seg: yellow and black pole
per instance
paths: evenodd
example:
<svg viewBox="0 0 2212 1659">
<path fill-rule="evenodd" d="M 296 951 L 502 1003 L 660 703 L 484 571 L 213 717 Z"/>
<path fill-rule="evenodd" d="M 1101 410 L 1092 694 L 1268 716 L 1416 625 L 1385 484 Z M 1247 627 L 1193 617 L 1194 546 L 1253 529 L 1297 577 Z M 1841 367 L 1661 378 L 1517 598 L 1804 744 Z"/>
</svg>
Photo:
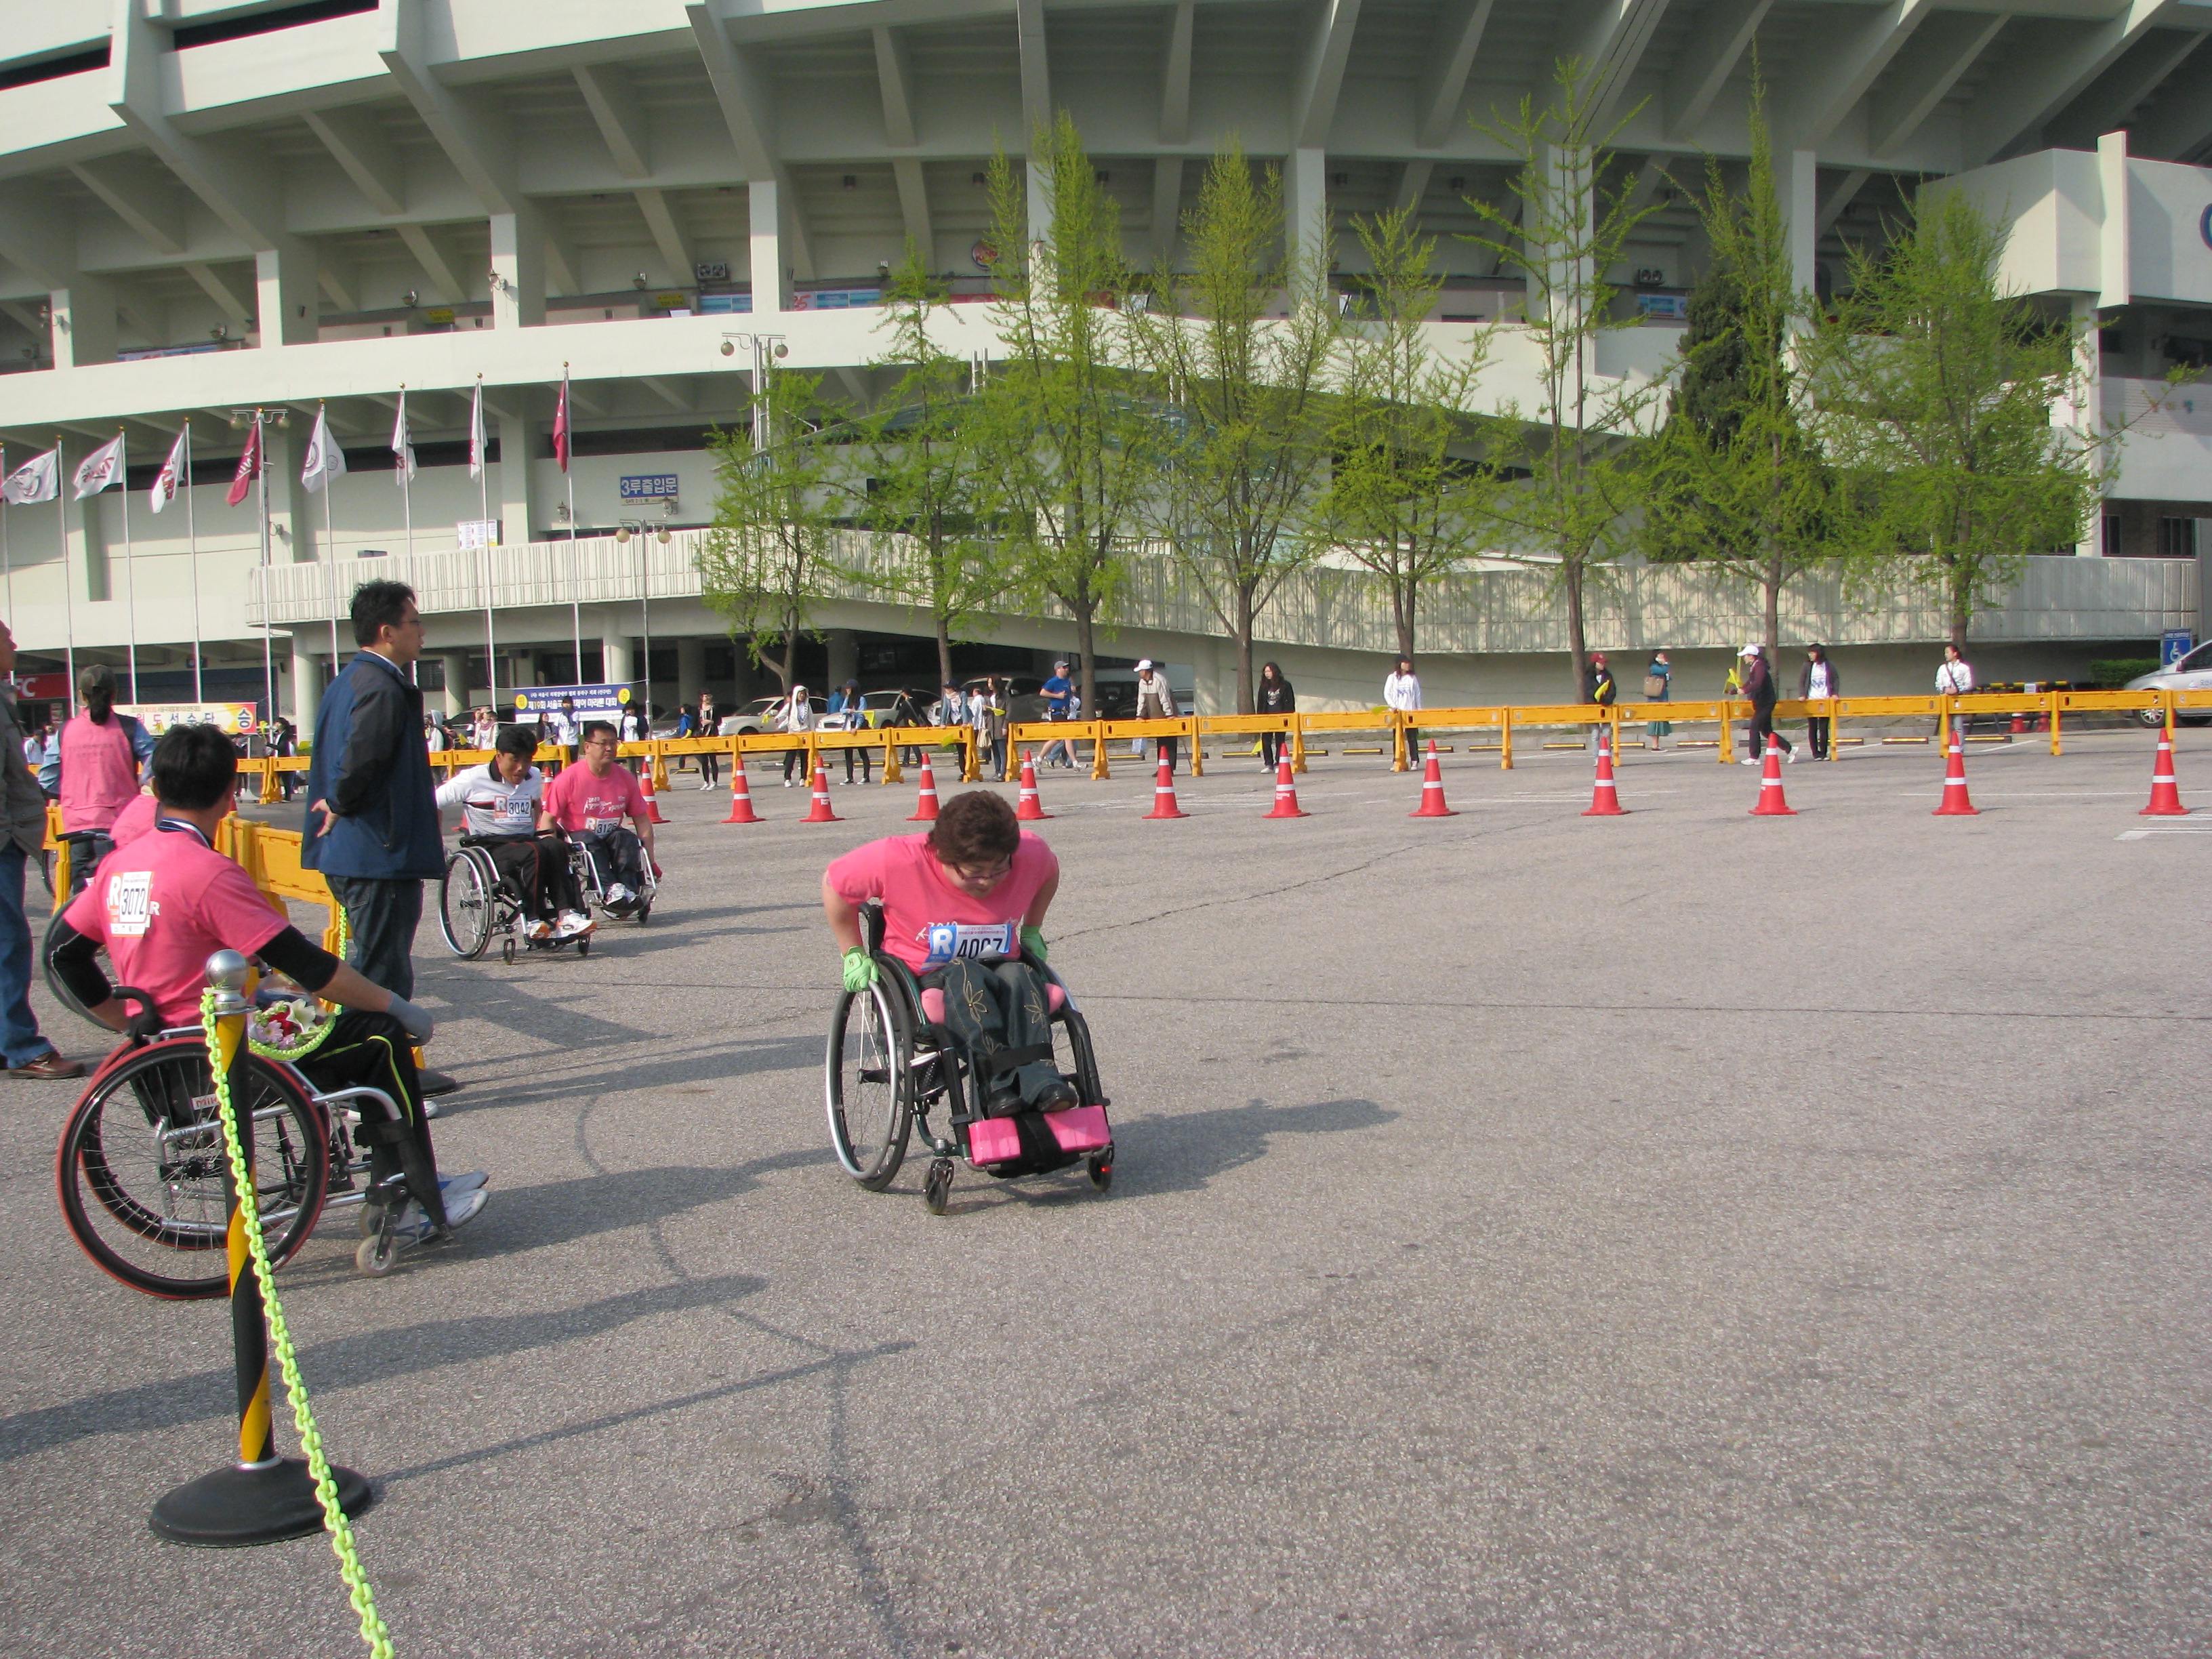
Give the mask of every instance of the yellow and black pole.
<svg viewBox="0 0 2212 1659">
<path fill-rule="evenodd" d="M 210 957 L 207 964 L 210 1064 L 222 1114 L 231 1121 L 221 1131 L 235 1138 L 237 1159 L 224 1158 L 231 1324 L 236 1376 L 238 1431 L 237 1461 L 171 1490 L 156 1503 L 149 1520 L 152 1530 L 169 1542 L 228 1548 L 291 1538 L 325 1529 L 325 1516 L 307 1460 L 276 1455 L 270 1401 L 269 1342 L 264 1302 L 248 1229 L 259 1217 L 242 1202 L 234 1170 L 241 1167 L 253 1182 L 252 1113 L 231 1108 L 244 1095 L 251 967 L 242 955 L 226 950 Z M 339 1507 L 349 1516 L 373 1502 L 371 1489 L 359 1474 L 332 1467 Z"/>
</svg>

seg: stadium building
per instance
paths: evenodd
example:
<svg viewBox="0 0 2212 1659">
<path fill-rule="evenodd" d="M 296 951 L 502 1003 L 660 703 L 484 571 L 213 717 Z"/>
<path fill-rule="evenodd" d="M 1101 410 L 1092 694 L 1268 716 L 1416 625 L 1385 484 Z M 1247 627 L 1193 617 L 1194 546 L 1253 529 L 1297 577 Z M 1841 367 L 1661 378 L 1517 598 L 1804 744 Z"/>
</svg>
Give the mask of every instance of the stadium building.
<svg viewBox="0 0 2212 1659">
<path fill-rule="evenodd" d="M 37 693 L 58 693 L 68 660 L 136 664 L 137 702 L 261 698 L 305 716 L 350 642 L 336 620 L 363 574 L 404 575 L 421 591 L 430 632 L 423 678 L 456 708 L 530 684 L 642 680 L 664 706 L 711 688 L 727 707 L 766 689 L 699 597 L 692 553 L 714 503 L 710 430 L 743 424 L 757 360 L 822 372 L 860 399 L 880 387 L 879 284 L 910 241 L 955 283 L 939 337 L 962 357 L 996 354 L 985 272 L 986 166 L 1060 107 L 1073 114 L 1140 265 L 1176 259 L 1177 220 L 1209 155 L 1232 141 L 1281 167 L 1295 227 L 1413 204 L 1449 272 L 1434 327 L 1448 345 L 1520 301 L 1521 283 L 1469 246 L 1468 197 L 1503 198 L 1507 158 L 1474 122 L 1545 93 L 1559 59 L 1575 58 L 1615 119 L 1620 179 L 1656 209 L 1615 276 L 1641 324 L 1607 337 L 1605 372 L 1649 375 L 1668 360 L 1701 255 L 1696 219 L 1675 184 L 1745 154 L 1754 64 L 1766 83 L 1794 258 L 1808 286 L 1830 286 L 1931 179 L 1968 190 L 2008 225 L 2011 280 L 2098 326 L 2091 408 L 2141 410 L 2167 368 L 2212 356 L 2212 11 L 2208 0 L 1175 0 L 1151 5 L 1000 0 L 570 4 L 514 0 L 18 0 L 0 64 L 0 429 L 9 470 L 59 446 L 56 494 L 4 507 L 5 605 Z M 1976 623 L 1984 678 L 2080 677 L 2088 659 L 2197 625 L 2198 558 L 2212 547 L 2212 391 L 2161 406 L 2128 443 L 2097 531 L 2073 557 L 2036 557 L 2019 592 Z M 1431 702 L 1558 694 L 1564 633 L 1537 574 L 1480 571 L 1440 588 L 1420 635 Z M 1285 588 L 1261 629 L 1310 706 L 1372 704 L 1394 639 L 1376 596 L 1327 574 Z M 1909 595 L 1885 609 L 1817 590 L 1793 598 L 1784 630 L 1854 650 L 1859 690 L 1922 686 L 1942 619 Z M 1697 599 L 1668 571 L 1629 570 L 1593 625 L 1594 645 L 1723 653 L 1753 628 L 1753 602 Z M 1163 568 L 1145 568 L 1109 648 L 1167 660 L 1204 710 L 1234 706 L 1233 657 L 1202 606 Z M 809 679 L 929 686 L 936 665 L 927 623 L 856 587 L 822 607 Z M 1035 673 L 1073 641 L 1061 620 L 1000 617 L 962 658 L 973 669 Z M 74 499 L 79 464 L 120 434 L 128 485 Z M 346 468 L 316 490 L 301 479 L 319 418 Z M 262 485 L 226 499 L 258 410 L 267 464 Z M 553 459 L 550 424 L 564 375 L 573 392 L 573 471 Z M 1510 328 L 1483 395 L 1528 398 Z M 189 474 L 157 514 L 155 475 L 189 429 Z M 403 491 L 392 445 L 403 398 L 418 471 Z M 480 385 L 488 464 L 471 476 L 468 426 Z M 1338 231 L 1329 263 L 1356 274 L 1358 243 Z"/>
</svg>

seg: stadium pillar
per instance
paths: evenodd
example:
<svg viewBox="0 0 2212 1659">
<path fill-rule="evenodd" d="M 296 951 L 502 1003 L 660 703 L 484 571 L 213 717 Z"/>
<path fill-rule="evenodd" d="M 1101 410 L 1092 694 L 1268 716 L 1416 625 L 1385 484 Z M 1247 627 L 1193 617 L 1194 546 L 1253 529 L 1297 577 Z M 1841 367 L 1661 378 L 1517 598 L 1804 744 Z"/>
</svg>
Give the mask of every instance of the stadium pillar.
<svg viewBox="0 0 2212 1659">
<path fill-rule="evenodd" d="M 303 243 L 288 236 L 273 247 L 258 250 L 254 254 L 257 307 L 260 346 L 266 347 L 313 343 L 318 338 L 319 303 L 315 254 Z"/>
<path fill-rule="evenodd" d="M 1325 275 L 1328 263 L 1327 233 L 1327 154 L 1320 148 L 1304 148 L 1293 150 L 1288 159 L 1285 190 L 1286 232 L 1308 281 L 1316 273 Z"/>
<path fill-rule="evenodd" d="M 301 733 L 312 737 L 322 687 L 323 668 L 320 657 L 300 648 L 296 634 L 292 655 L 293 720 Z"/>
<path fill-rule="evenodd" d="M 440 657 L 444 671 L 445 685 L 444 702 L 447 717 L 456 717 L 465 713 L 470 706 L 467 695 L 470 657 L 465 650 L 441 652 Z"/>
<path fill-rule="evenodd" d="M 63 368 L 114 362 L 117 343 L 117 304 L 114 286 L 109 280 L 80 274 L 72 277 L 68 286 L 49 293 L 52 349 L 56 368 Z"/>
<path fill-rule="evenodd" d="M 1775 181 L 1793 283 L 1802 292 L 1812 293 L 1816 285 L 1817 215 L 1817 154 L 1810 149 L 1783 150 L 1775 158 Z"/>
<path fill-rule="evenodd" d="M 788 266 L 784 250 L 783 219 L 785 210 L 781 186 L 774 178 L 760 178 L 749 181 L 750 258 L 752 305 L 755 316 L 787 311 L 790 308 Z"/>
<path fill-rule="evenodd" d="M 495 489 L 501 524 L 501 535 L 503 544 L 516 545 L 535 539 L 534 517 L 531 484 L 533 423 L 523 416 L 501 415 L 496 420 L 496 434 L 501 453 Z M 519 390 L 510 394 L 519 398 L 526 394 Z"/>
<path fill-rule="evenodd" d="M 630 637 L 621 633 L 609 632 L 602 635 L 602 673 L 605 683 L 615 684 L 627 684 L 635 678 L 638 672 L 634 649 Z"/>
<path fill-rule="evenodd" d="M 677 641 L 678 666 L 677 699 L 680 702 L 694 702 L 705 685 L 705 641 L 699 636 L 685 635 Z"/>
<path fill-rule="evenodd" d="M 833 691 L 842 687 L 848 678 L 856 678 L 858 672 L 858 639 L 856 631 L 849 629 L 830 629 L 824 631 L 828 668 L 824 690 Z"/>
<path fill-rule="evenodd" d="M 491 270 L 498 279 L 492 290 L 493 321 L 495 328 L 539 325 L 546 320 L 545 226 L 536 204 L 522 198 L 514 212 L 491 214 L 489 220 Z"/>
</svg>

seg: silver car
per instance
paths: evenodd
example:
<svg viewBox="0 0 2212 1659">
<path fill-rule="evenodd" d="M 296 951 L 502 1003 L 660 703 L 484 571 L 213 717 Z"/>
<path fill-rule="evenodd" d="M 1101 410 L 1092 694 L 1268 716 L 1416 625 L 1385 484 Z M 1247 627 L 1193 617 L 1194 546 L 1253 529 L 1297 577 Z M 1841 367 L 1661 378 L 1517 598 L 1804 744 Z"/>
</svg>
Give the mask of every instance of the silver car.
<svg viewBox="0 0 2212 1659">
<path fill-rule="evenodd" d="M 2212 691 L 2212 642 L 2199 646 L 2168 667 L 2130 680 L 2124 690 Z M 2145 726 L 2154 727 L 2163 725 L 2163 713 L 2155 708 L 2135 711 L 2136 719 Z M 2195 725 L 2212 722 L 2212 712 L 2177 715 L 2177 723 Z"/>
</svg>

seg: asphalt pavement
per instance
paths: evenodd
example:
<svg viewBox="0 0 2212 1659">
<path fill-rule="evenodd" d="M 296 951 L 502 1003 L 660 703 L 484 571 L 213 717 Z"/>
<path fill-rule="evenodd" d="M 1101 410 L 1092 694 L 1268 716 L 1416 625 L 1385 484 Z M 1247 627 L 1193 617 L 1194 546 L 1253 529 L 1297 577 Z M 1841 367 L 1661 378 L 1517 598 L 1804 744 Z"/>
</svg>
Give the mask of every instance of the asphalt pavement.
<svg viewBox="0 0 2212 1659">
<path fill-rule="evenodd" d="M 1419 781 L 1339 752 L 1298 781 L 1308 819 L 1264 821 L 1273 784 L 1249 758 L 1177 780 L 1188 819 L 1151 823 L 1151 773 L 1118 757 L 1111 781 L 1043 775 L 1064 880 L 1046 933 L 1095 1030 L 1120 1152 L 1110 1194 L 1068 1174 L 1006 1184 L 963 1170 L 945 1218 L 924 1212 L 918 1157 L 878 1195 L 840 1172 L 823 1127 L 819 1056 L 837 965 L 817 905 L 823 863 L 868 837 L 906 831 L 913 787 L 833 789 L 838 824 L 800 825 L 805 793 L 753 769 L 762 826 L 724 826 L 725 792 L 665 793 L 662 898 L 647 927 L 605 927 L 592 954 L 455 963 L 425 922 L 416 995 L 441 1021 L 432 1058 L 469 1083 L 435 1127 L 444 1167 L 492 1171 L 491 1203 L 459 1243 L 376 1281 L 354 1274 L 351 1227 L 328 1222 L 279 1280 L 328 1444 L 380 1490 L 357 1537 L 402 1656 L 2186 1655 L 2212 1652 L 2209 1036 L 2193 934 L 2212 888 L 2212 816 L 2148 820 L 2150 738 L 2115 732 L 1972 748 L 1973 818 L 1938 818 L 1939 757 L 1879 743 L 1784 772 L 1795 818 L 1751 817 L 1758 777 L 1702 750 L 1623 757 L 1620 819 L 1587 819 L 1589 759 L 1567 750 L 1444 756 L 1449 819 L 1411 820 Z M 0 1082 L 0 1192 L 22 1227 L 0 1291 L 0 1654 L 338 1656 L 362 1650 L 325 1543 L 204 1554 L 156 1541 L 145 1515 L 163 1489 L 222 1462 L 232 1442 L 225 1309 L 150 1302 L 99 1274 L 59 1224 L 52 1160 L 70 1085 Z M 2183 733 L 2183 797 L 2212 805 L 2212 739 Z M 40 1017 L 67 1049 L 101 1046 L 38 989 Z"/>
</svg>

